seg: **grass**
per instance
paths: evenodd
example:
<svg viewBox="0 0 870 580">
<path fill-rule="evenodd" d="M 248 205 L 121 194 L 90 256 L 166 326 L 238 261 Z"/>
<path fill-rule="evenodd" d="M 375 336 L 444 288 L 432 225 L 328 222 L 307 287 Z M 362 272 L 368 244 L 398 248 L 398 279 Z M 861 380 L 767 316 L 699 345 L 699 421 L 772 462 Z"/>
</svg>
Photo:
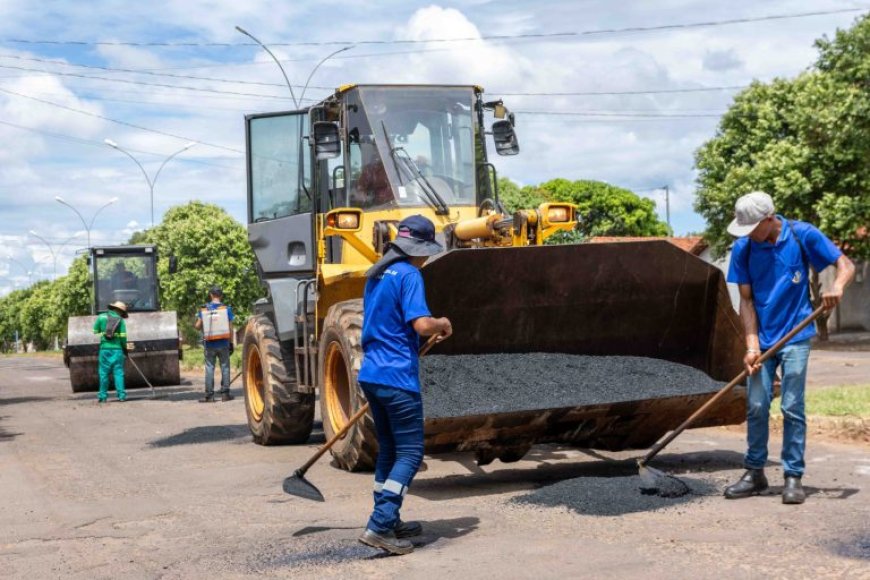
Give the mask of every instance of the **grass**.
<svg viewBox="0 0 870 580">
<path fill-rule="evenodd" d="M 806 391 L 806 415 L 811 416 L 838 417 L 856 417 L 864 419 L 870 419 L 870 384 L 866 385 L 843 386 Z M 771 414 L 780 414 L 780 400 L 776 398 L 771 407 Z"/>
<path fill-rule="evenodd" d="M 200 347 L 183 346 L 183 358 L 181 362 L 181 367 L 183 371 L 204 371 L 205 364 L 204 355 L 204 349 Z M 241 369 L 241 348 L 237 346 L 230 358 L 230 363 L 233 374 Z"/>
</svg>

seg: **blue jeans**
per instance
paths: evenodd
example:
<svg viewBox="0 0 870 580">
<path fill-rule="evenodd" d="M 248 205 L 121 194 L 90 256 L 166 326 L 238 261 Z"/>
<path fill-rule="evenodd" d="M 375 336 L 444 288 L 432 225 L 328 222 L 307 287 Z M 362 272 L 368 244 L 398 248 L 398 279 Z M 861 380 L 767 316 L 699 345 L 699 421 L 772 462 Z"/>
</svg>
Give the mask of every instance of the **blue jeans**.
<svg viewBox="0 0 870 580">
<path fill-rule="evenodd" d="M 747 431 L 748 448 L 744 463 L 747 469 L 762 469 L 766 464 L 768 452 L 767 447 L 769 435 L 769 414 L 770 404 L 773 397 L 773 382 L 777 368 L 781 367 L 782 380 L 781 389 L 781 408 L 784 421 L 783 438 L 781 458 L 785 476 L 801 477 L 805 469 L 804 454 L 806 441 L 805 388 L 808 361 L 810 350 L 810 341 L 806 340 L 787 345 L 774 356 L 767 360 L 759 371 L 750 377 L 748 390 Z"/>
<path fill-rule="evenodd" d="M 374 509 L 366 528 L 379 533 L 387 533 L 395 528 L 400 518 L 400 511 L 404 497 L 423 460 L 424 439 L 422 398 L 420 394 L 393 387 L 371 383 L 361 382 L 361 386 L 369 403 L 377 432 L 379 448 L 375 470 L 374 497 Z"/>
<path fill-rule="evenodd" d="M 211 348 L 205 346 L 205 388 L 206 396 L 214 396 L 214 390 L 215 358 L 219 359 L 221 371 L 221 381 L 222 393 L 228 394 L 230 389 L 230 360 L 229 347 Z"/>
</svg>

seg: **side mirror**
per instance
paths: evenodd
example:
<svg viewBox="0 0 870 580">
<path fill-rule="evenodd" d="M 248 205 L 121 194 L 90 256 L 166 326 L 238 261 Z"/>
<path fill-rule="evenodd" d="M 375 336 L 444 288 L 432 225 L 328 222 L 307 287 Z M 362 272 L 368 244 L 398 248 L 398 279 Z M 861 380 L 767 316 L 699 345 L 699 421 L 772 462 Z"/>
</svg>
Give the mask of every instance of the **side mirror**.
<svg viewBox="0 0 870 580">
<path fill-rule="evenodd" d="M 339 156 L 341 152 L 341 143 L 339 125 L 334 122 L 319 121 L 313 123 L 314 153 L 317 160 L 333 159 Z"/>
<path fill-rule="evenodd" d="M 503 156 L 510 155 L 515 155 L 519 153 L 519 147 L 512 123 L 508 120 L 500 120 L 494 122 L 492 126 L 492 134 L 496 149 L 496 153 Z"/>
<path fill-rule="evenodd" d="M 170 255 L 169 258 L 168 270 L 169 274 L 176 274 L 178 266 L 177 259 L 176 255 Z"/>
</svg>

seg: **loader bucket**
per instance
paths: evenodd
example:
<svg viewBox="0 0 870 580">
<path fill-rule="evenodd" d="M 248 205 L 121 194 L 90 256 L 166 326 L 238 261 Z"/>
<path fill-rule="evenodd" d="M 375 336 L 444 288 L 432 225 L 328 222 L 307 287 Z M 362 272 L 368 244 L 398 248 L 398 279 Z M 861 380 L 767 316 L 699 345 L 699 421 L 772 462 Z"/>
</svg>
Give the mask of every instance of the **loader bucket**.
<svg viewBox="0 0 870 580">
<path fill-rule="evenodd" d="M 176 316 L 174 312 L 132 312 L 126 321 L 128 340 L 129 354 L 150 382 L 155 386 L 179 385 L 180 381 L 180 347 Z M 70 317 L 68 324 L 68 339 L 64 354 L 65 361 L 70 370 L 72 392 L 96 391 L 99 387 L 98 366 L 99 336 L 92 332 L 95 316 Z M 140 388 L 148 386 L 128 360 L 125 366 L 125 388 Z"/>
<path fill-rule="evenodd" d="M 742 370 L 743 335 L 738 316 L 732 307 L 723 275 L 717 268 L 665 241 L 453 250 L 431 260 L 423 269 L 429 306 L 434 316 L 446 316 L 453 321 L 454 336 L 432 348 L 431 355 L 456 355 L 504 353 L 560 353 L 599 356 L 626 356 L 656 358 L 696 368 L 716 381 L 727 382 Z M 427 451 L 475 450 L 483 463 L 495 457 L 515 461 L 533 443 L 560 442 L 583 447 L 617 450 L 649 446 L 679 424 L 713 395 L 715 389 L 676 396 L 646 392 L 641 398 L 601 399 L 592 404 L 577 405 L 568 398 L 561 406 L 449 417 L 427 417 L 425 427 Z M 738 388 L 696 426 L 736 424 L 745 419 L 745 389 Z M 493 377 L 494 382 L 510 377 Z"/>
</svg>

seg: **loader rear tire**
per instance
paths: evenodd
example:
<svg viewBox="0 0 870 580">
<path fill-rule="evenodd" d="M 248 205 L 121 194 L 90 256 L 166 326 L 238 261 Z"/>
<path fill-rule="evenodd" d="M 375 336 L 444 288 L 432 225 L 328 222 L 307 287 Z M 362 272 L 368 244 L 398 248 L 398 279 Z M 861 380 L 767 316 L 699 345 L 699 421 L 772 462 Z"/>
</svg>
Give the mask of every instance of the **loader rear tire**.
<svg viewBox="0 0 870 580">
<path fill-rule="evenodd" d="M 357 380 L 363 357 L 361 336 L 363 312 L 362 300 L 356 299 L 337 303 L 330 308 L 325 319 L 319 347 L 319 365 L 320 405 L 324 434 L 328 440 L 345 425 L 348 419 L 367 402 Z M 352 427 L 342 440 L 337 441 L 330 450 L 337 464 L 348 471 L 373 470 L 377 453 L 377 439 L 372 415 L 370 411 Z"/>
<path fill-rule="evenodd" d="M 314 394 L 297 393 L 294 368 L 288 368 L 272 322 L 264 315 L 251 316 L 246 326 L 243 345 L 243 387 L 248 424 L 255 443 L 266 445 L 293 443 L 306 443 L 312 431 L 314 415 Z M 291 353 L 288 360 L 294 360 Z"/>
</svg>

